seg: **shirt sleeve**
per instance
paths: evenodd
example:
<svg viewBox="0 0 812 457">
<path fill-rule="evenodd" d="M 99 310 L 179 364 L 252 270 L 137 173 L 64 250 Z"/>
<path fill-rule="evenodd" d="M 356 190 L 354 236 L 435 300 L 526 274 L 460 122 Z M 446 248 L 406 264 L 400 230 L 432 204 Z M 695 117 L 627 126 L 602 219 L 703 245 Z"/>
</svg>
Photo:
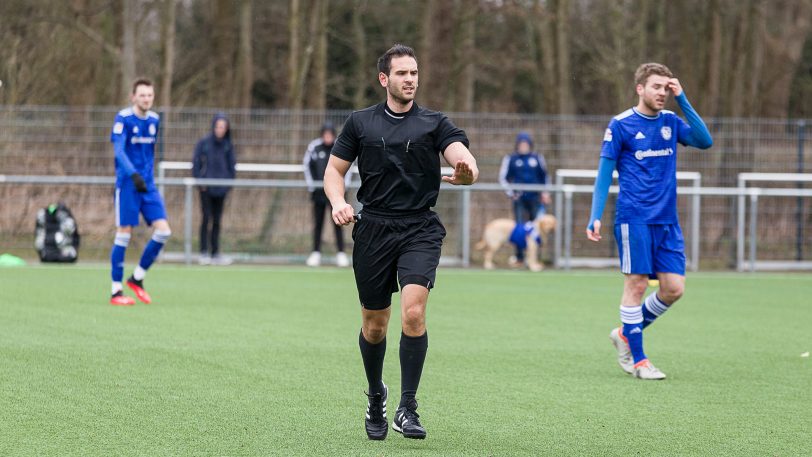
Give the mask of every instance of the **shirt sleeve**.
<svg viewBox="0 0 812 457">
<path fill-rule="evenodd" d="M 688 146 L 693 146 L 702 149 L 711 148 L 713 141 L 705 123 L 692 106 L 684 92 L 675 98 L 687 119 L 687 123 L 678 117 L 678 141 L 682 144 Z"/>
<path fill-rule="evenodd" d="M 341 159 L 352 163 L 358 157 L 360 143 L 357 128 L 355 124 L 355 113 L 351 113 L 345 122 L 344 126 L 331 151 L 331 154 Z"/>
<path fill-rule="evenodd" d="M 620 127 L 617 121 L 614 118 L 609 124 L 604 134 L 600 157 L 610 159 L 616 161 L 618 160 L 622 149 L 622 143 L 623 141 Z"/>
<path fill-rule="evenodd" d="M 510 187 L 510 183 L 513 178 L 512 174 L 511 157 L 512 156 L 508 155 L 503 158 L 501 163 L 499 175 L 499 181 L 500 185 L 504 188 L 508 196 L 511 197 L 514 195 L 514 191 Z"/>
<path fill-rule="evenodd" d="M 315 190 L 314 184 L 314 180 L 312 175 L 310 166 L 312 155 L 314 148 L 314 142 L 311 142 L 308 146 L 304 154 L 303 161 L 303 169 L 306 182 L 309 193 Z"/>
<path fill-rule="evenodd" d="M 547 184 L 547 167 L 545 157 L 541 154 L 537 155 L 539 166 L 537 171 L 538 173 L 538 182 L 541 184 Z"/>
<path fill-rule="evenodd" d="M 455 142 L 460 142 L 466 146 L 466 148 L 469 147 L 469 141 L 465 132 L 461 129 L 454 125 L 452 121 L 445 115 L 441 115 L 441 118 L 435 133 L 434 145 L 437 151 L 443 152 L 451 144 Z"/>
<path fill-rule="evenodd" d="M 132 176 L 136 171 L 134 166 L 127 156 L 125 149 L 128 138 L 127 137 L 128 133 L 125 127 L 124 119 L 121 115 L 117 115 L 111 132 L 111 142 L 113 143 L 116 162 L 124 171 L 127 176 Z"/>
</svg>

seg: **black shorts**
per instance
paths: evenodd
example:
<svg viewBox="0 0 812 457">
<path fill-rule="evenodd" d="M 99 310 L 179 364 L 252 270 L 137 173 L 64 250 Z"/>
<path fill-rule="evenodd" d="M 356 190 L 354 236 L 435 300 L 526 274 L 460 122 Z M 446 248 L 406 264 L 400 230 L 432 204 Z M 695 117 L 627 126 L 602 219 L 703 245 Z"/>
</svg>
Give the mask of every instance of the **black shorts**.
<svg viewBox="0 0 812 457">
<path fill-rule="evenodd" d="M 354 225 L 352 235 L 354 242 L 353 257 L 353 267 L 360 301 L 363 308 L 375 310 L 384 309 L 390 306 L 392 294 L 398 291 L 398 285 L 417 284 L 430 289 L 434 286 L 436 271 L 440 258 L 442 244 L 446 231 L 439 218 L 434 212 L 428 210 L 413 214 L 398 216 L 371 214 L 368 210 L 363 210 L 360 219 Z"/>
</svg>

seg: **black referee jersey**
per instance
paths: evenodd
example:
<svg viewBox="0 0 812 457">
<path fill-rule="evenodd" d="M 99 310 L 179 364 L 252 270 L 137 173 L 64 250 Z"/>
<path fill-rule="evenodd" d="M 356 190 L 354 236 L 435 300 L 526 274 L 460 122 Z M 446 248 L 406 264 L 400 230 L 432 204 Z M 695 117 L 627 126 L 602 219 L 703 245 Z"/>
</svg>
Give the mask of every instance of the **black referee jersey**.
<svg viewBox="0 0 812 457">
<path fill-rule="evenodd" d="M 385 102 L 353 113 L 349 116 L 330 154 L 352 163 L 357 157 L 361 183 L 357 198 L 364 207 L 381 212 L 397 213 L 427 210 L 436 204 L 441 182 L 441 170 L 440 155 L 452 142 L 461 142 L 468 148 L 469 142 L 464 131 L 456 126 L 442 113 L 421 108 L 414 102 L 409 112 L 396 114 L 389 110 Z"/>
</svg>

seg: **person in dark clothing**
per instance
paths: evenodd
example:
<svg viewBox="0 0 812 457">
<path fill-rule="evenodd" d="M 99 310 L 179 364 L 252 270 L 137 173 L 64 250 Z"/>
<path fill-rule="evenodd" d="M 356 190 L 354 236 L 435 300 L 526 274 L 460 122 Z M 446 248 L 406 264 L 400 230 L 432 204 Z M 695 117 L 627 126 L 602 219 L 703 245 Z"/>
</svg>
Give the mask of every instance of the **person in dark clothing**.
<svg viewBox="0 0 812 457">
<path fill-rule="evenodd" d="M 550 196 L 548 192 L 515 191 L 510 188 L 511 184 L 547 184 L 547 166 L 543 155 L 533 151 L 533 139 L 528 132 L 520 132 L 516 138 L 516 143 L 514 152 L 503 159 L 500 169 L 499 182 L 506 190 L 507 195 L 511 198 L 517 226 L 522 226 L 544 215 L 546 210 L 546 205 L 550 204 Z M 510 263 L 515 266 L 524 264 L 524 248 L 517 244 L 515 257 L 511 258 Z"/>
<path fill-rule="evenodd" d="M 304 172 L 313 205 L 314 226 L 313 239 L 313 249 L 306 262 L 307 266 L 315 267 L 321 265 L 321 250 L 322 234 L 324 223 L 324 214 L 329 202 L 322 187 L 316 187 L 313 182 L 322 181 L 336 136 L 336 131 L 332 123 L 327 122 L 321 128 L 320 137 L 310 142 L 304 156 L 303 164 Z M 349 260 L 344 251 L 343 231 L 341 226 L 334 225 L 337 248 L 336 263 L 339 267 L 349 267 Z"/>
<path fill-rule="evenodd" d="M 414 50 L 398 43 L 378 59 L 378 81 L 387 91 L 387 101 L 353 113 L 348 118 L 331 152 L 324 179 L 325 193 L 331 202 L 333 222 L 341 226 L 353 223 L 353 266 L 361 309 L 362 327 L 359 337 L 359 345 L 369 387 L 365 426 L 368 439 L 385 440 L 388 430 L 386 412 L 388 389 L 382 378 L 392 294 L 401 289 L 401 334 L 400 339 L 401 397 L 391 428 L 407 438 L 424 439 L 427 434 L 419 419 L 416 396 L 427 352 L 426 309 L 430 289 L 434 287 L 445 230 L 438 216 L 431 209 L 437 202 L 441 181 L 456 185 L 472 185 L 478 177 L 476 162 L 468 149 L 469 141 L 464 131 L 454 125 L 447 115 L 418 106 L 414 101 L 418 83 L 418 68 Z M 356 158 L 361 181 L 357 196 L 363 207 L 358 215 L 344 197 L 344 178 Z M 441 157 L 455 168 L 451 176 L 441 176 Z"/>
<path fill-rule="evenodd" d="M 234 147 L 231 140 L 229 119 L 223 114 L 218 112 L 212 119 L 212 132 L 200 140 L 195 147 L 193 161 L 193 174 L 194 178 L 219 179 L 234 179 L 236 174 L 235 170 L 236 162 Z M 221 256 L 219 252 L 219 239 L 221 223 L 225 199 L 231 187 L 225 186 L 203 186 L 199 187 L 202 211 L 202 220 L 200 230 L 200 264 L 210 264 L 225 265 L 231 263 L 229 259 Z"/>
</svg>

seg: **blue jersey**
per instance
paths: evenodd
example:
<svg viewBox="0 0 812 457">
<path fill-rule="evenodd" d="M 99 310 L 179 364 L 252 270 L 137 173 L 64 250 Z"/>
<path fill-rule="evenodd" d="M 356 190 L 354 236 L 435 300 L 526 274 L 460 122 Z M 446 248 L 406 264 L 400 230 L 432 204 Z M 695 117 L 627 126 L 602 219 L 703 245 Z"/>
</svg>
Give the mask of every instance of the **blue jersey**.
<svg viewBox="0 0 812 457">
<path fill-rule="evenodd" d="M 511 184 L 546 184 L 547 178 L 547 169 L 545 160 L 543 156 L 534 152 L 523 154 L 516 152 L 504 158 L 501 165 L 499 180 L 502 185 L 507 188 Z M 524 198 L 538 198 L 538 192 L 518 192 Z M 509 190 L 508 193 L 511 197 L 515 192 Z"/>
<path fill-rule="evenodd" d="M 120 188 L 125 185 L 132 185 L 131 175 L 137 172 L 142 176 L 149 188 L 154 188 L 153 170 L 154 166 L 154 154 L 160 122 L 158 114 L 149 110 L 145 118 L 138 117 L 130 107 L 122 110 L 117 114 L 111 134 L 111 141 L 114 145 L 116 160 L 117 187 Z"/>
<path fill-rule="evenodd" d="M 616 161 L 620 190 L 616 206 L 616 223 L 649 224 L 678 224 L 676 199 L 677 142 L 686 145 L 691 141 L 691 127 L 672 111 L 663 110 L 654 117 L 643 115 L 633 108 L 614 117 L 606 130 L 600 156 Z"/>
</svg>

